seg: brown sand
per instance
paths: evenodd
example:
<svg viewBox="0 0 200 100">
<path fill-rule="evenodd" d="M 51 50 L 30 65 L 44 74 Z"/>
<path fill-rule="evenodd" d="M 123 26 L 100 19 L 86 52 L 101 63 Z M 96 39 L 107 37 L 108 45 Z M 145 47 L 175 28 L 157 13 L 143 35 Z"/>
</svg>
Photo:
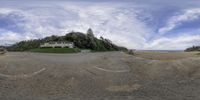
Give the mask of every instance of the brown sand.
<svg viewBox="0 0 200 100">
<path fill-rule="evenodd" d="M 0 100 L 200 100 L 200 57 L 199 57 L 192 53 L 143 53 L 137 53 L 137 56 L 128 55 L 122 52 L 87 53 L 83 54 L 54 54 L 32 53 L 19 53 L 8 53 L 4 56 L 0 56 Z M 30 77 L 20 77 L 24 75 L 28 76 Z M 153 58 L 155 60 L 149 60 L 149 58 Z"/>
<path fill-rule="evenodd" d="M 200 53 L 200 52 L 146 52 L 139 51 L 137 52 L 136 52 L 135 56 L 148 59 L 153 60 L 172 60 L 183 59 L 191 57 L 200 57 L 199 53 Z"/>
</svg>

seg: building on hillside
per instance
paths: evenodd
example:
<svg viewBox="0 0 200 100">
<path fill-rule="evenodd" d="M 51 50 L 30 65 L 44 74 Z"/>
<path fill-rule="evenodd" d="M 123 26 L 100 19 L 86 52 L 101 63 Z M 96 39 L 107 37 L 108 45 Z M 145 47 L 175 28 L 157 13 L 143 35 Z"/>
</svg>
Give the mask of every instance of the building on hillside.
<svg viewBox="0 0 200 100">
<path fill-rule="evenodd" d="M 48 42 L 40 45 L 41 48 L 50 48 L 48 47 L 53 48 L 67 48 L 65 47 L 70 48 L 74 48 L 74 43 L 72 42 L 65 42 L 61 41 L 63 42 Z"/>
<path fill-rule="evenodd" d="M 0 54 L 2 54 L 6 53 L 6 49 L 5 49 L 2 47 L 0 47 Z"/>
<path fill-rule="evenodd" d="M 90 53 L 91 51 L 92 50 L 88 50 L 84 49 L 86 50 L 81 50 L 81 53 Z"/>
</svg>

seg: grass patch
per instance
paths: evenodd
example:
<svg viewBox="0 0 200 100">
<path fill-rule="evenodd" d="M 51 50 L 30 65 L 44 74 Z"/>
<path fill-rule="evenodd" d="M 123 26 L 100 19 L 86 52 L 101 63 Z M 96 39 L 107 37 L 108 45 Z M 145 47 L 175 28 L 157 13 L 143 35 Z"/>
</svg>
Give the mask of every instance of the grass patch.
<svg viewBox="0 0 200 100">
<path fill-rule="evenodd" d="M 36 49 L 32 49 L 29 51 L 33 52 L 44 53 L 75 53 L 80 52 L 80 49 L 76 48 L 37 48 Z"/>
</svg>

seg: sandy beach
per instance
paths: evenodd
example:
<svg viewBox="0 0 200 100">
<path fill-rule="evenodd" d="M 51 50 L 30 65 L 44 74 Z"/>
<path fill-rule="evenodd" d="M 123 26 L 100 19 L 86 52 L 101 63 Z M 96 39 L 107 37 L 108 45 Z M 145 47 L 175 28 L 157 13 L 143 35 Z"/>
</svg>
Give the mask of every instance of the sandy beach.
<svg viewBox="0 0 200 100">
<path fill-rule="evenodd" d="M 9 52 L 4 55 L 0 55 L 0 100 L 200 100 L 200 86 L 200 57 L 197 52 L 189 53 L 182 52 L 170 53 L 146 52 L 136 52 L 136 55 L 131 55 L 121 52 L 84 53 L 72 54 L 53 54 L 18 52 Z"/>
<path fill-rule="evenodd" d="M 200 52 L 182 52 L 184 51 L 176 52 L 152 52 L 154 51 L 150 52 L 146 51 L 147 52 L 143 51 L 137 51 L 135 54 L 136 57 L 147 58 L 145 59 L 154 60 L 176 60 L 189 58 L 192 57 L 190 58 L 194 57 L 198 57 L 200 56 Z"/>
</svg>

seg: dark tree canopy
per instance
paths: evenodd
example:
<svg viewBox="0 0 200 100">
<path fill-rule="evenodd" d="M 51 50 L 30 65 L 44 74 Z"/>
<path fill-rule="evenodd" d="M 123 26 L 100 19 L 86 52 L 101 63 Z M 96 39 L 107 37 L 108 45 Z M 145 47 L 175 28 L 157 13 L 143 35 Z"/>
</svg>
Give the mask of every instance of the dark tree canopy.
<svg viewBox="0 0 200 100">
<path fill-rule="evenodd" d="M 90 27 L 87 31 L 87 35 L 90 37 L 94 37 L 94 36 L 93 32 L 91 28 Z"/>
<path fill-rule="evenodd" d="M 200 46 L 193 46 L 189 48 L 188 47 L 185 51 L 187 52 L 194 51 L 200 51 Z"/>
</svg>

